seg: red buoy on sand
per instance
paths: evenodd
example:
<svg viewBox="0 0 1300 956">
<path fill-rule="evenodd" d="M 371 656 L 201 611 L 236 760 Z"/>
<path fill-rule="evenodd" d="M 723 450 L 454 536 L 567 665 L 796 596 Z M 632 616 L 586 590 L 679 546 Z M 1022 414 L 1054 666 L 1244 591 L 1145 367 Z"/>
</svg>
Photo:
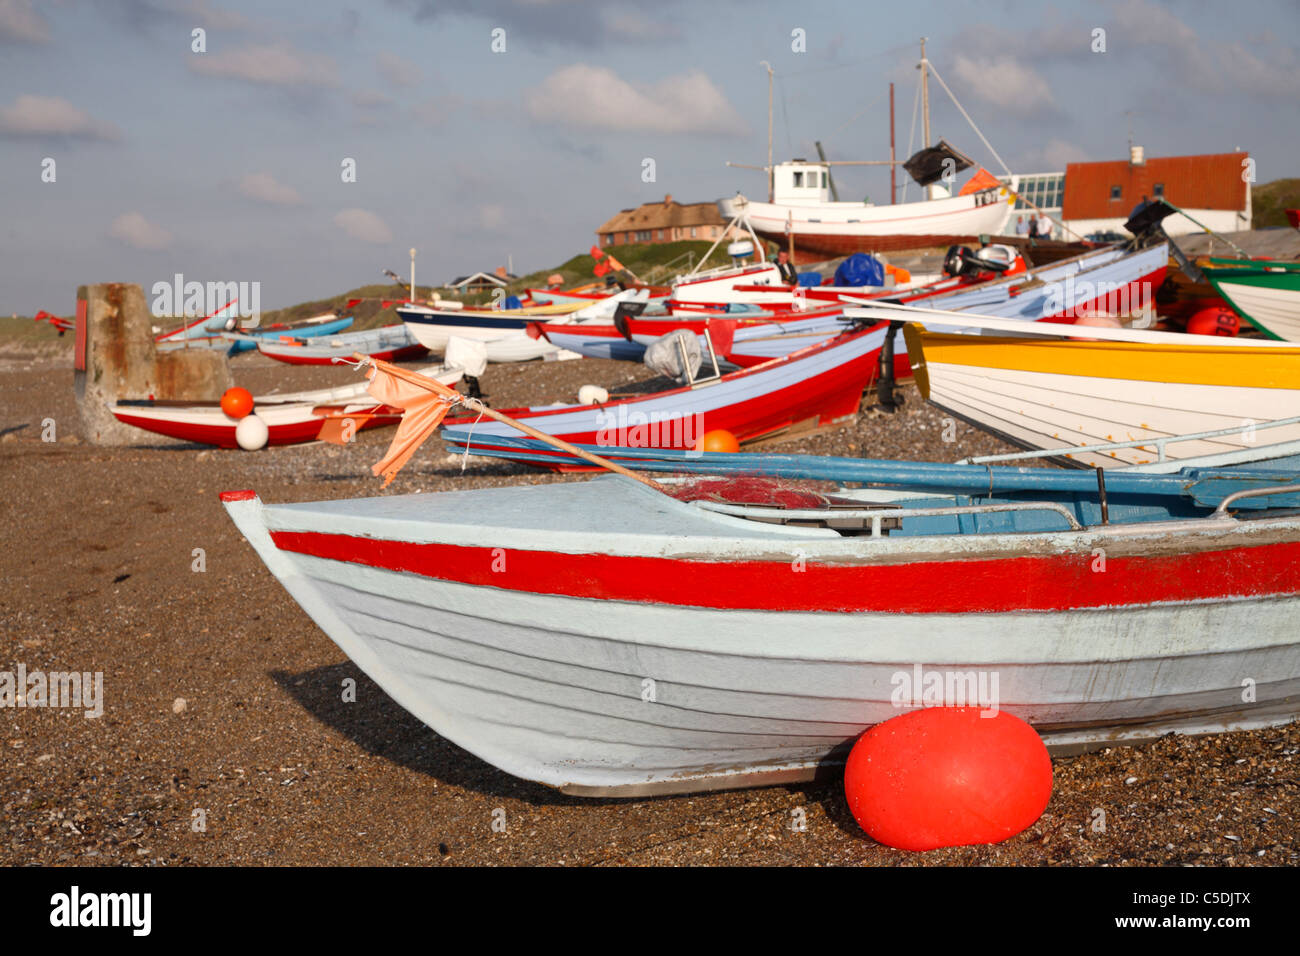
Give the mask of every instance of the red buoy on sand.
<svg viewBox="0 0 1300 956">
<path fill-rule="evenodd" d="M 252 411 L 254 403 L 253 395 L 247 390 L 241 387 L 233 387 L 226 390 L 220 401 L 221 409 L 230 417 L 236 419 L 242 419 Z"/>
<path fill-rule="evenodd" d="M 1002 711 L 983 717 L 981 707 L 931 707 L 909 712 L 870 728 L 855 743 L 845 768 L 845 788 L 850 810 L 867 834 L 878 842 L 895 848 L 920 851 L 949 846 L 997 843 L 1018 834 L 1040 817 L 1049 802 L 1052 786 L 1052 762 L 1038 733 L 1022 720 Z"/>
<path fill-rule="evenodd" d="M 1198 311 L 1187 322 L 1186 331 L 1191 334 L 1230 336 L 1239 335 L 1241 321 L 1238 315 L 1227 306 L 1219 305 L 1205 308 Z"/>
<path fill-rule="evenodd" d="M 731 432 L 721 429 L 716 429 L 705 433 L 697 442 L 695 447 L 695 451 L 731 453 L 738 452 L 740 448 L 739 442 Z"/>
</svg>

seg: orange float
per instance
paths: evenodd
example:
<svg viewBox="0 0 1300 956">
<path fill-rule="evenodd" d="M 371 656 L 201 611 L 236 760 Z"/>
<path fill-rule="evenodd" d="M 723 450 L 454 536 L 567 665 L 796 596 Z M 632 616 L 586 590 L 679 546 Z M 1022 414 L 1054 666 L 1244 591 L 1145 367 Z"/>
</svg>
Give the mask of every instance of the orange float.
<svg viewBox="0 0 1300 956">
<path fill-rule="evenodd" d="M 1192 334 L 1230 336 L 1238 336 L 1240 329 L 1240 319 L 1237 314 L 1225 306 L 1210 306 L 1195 313 L 1188 321 L 1186 331 Z"/>
<path fill-rule="evenodd" d="M 1041 738 L 1025 721 L 1004 712 L 983 711 L 978 707 L 931 707 L 909 712 L 872 727 L 859 738 L 849 756 L 845 771 L 845 789 L 850 811 L 869 836 L 888 847 L 919 851 L 949 846 L 998 843 L 1022 832 L 1043 814 L 1052 791 L 1052 764 Z"/>
<path fill-rule="evenodd" d="M 248 390 L 241 387 L 233 387 L 225 391 L 220 401 L 221 409 L 230 417 L 236 419 L 242 419 L 252 411 L 254 404 L 253 396 Z"/>
<path fill-rule="evenodd" d="M 695 447 L 695 451 L 730 453 L 738 452 L 740 448 L 739 442 L 731 432 L 721 429 L 716 429 L 705 433 L 697 442 Z"/>
</svg>

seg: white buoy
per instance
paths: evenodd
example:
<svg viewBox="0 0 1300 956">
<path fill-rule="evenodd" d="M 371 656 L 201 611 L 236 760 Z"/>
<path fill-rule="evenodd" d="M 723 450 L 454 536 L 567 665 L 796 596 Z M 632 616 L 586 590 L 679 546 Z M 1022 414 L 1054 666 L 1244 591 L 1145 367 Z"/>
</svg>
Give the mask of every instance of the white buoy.
<svg viewBox="0 0 1300 956">
<path fill-rule="evenodd" d="M 609 400 L 609 393 L 605 388 L 595 385 L 589 384 L 581 387 L 578 392 L 578 403 L 584 405 L 603 404 Z"/>
<path fill-rule="evenodd" d="M 266 446 L 269 438 L 269 430 L 267 424 L 254 411 L 238 421 L 235 431 L 236 442 L 244 450 L 259 450 Z"/>
</svg>

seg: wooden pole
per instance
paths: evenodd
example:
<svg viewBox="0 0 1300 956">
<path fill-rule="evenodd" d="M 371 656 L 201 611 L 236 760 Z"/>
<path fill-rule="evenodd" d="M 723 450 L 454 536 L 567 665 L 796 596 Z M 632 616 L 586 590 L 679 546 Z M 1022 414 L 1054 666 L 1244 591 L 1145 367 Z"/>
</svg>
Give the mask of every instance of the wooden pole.
<svg viewBox="0 0 1300 956">
<path fill-rule="evenodd" d="M 360 352 L 356 352 L 350 357 L 363 365 L 367 364 L 446 398 L 453 398 L 471 410 L 515 428 L 527 435 L 597 466 L 632 479 L 664 494 L 669 494 L 668 489 L 661 484 L 609 460 L 586 451 L 493 409 L 446 386 L 436 380 L 402 368 L 385 361 L 372 358 Z"/>
<path fill-rule="evenodd" d="M 928 62 L 925 49 L 926 37 L 921 37 L 921 59 L 920 63 L 923 122 L 923 144 L 925 148 L 929 148 L 931 144 L 929 100 L 928 85 Z M 933 199 L 932 186 L 926 186 L 926 199 Z"/>
<path fill-rule="evenodd" d="M 891 204 L 897 203 L 895 154 L 895 115 L 894 82 L 889 84 L 890 132 L 890 164 Z"/>
</svg>

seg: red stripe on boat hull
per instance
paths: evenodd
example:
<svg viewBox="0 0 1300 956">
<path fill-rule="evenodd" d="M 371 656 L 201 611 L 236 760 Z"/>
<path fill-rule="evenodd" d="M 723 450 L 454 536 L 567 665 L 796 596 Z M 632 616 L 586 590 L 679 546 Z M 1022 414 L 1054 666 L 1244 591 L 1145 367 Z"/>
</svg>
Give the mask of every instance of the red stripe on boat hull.
<svg viewBox="0 0 1300 956">
<path fill-rule="evenodd" d="M 181 440 L 230 449 L 239 448 L 236 438 L 236 425 L 198 423 L 162 420 L 133 415 L 120 409 L 114 409 L 114 415 L 121 422 L 152 432 Z M 326 418 L 319 416 L 313 416 L 304 420 L 268 426 L 268 446 L 286 445 L 316 441 Z M 395 411 L 390 414 L 381 414 L 357 423 L 356 431 L 398 424 L 402 414 Z M 364 412 L 356 412 L 360 420 Z"/>
<path fill-rule="evenodd" d="M 584 598 L 724 609 L 780 611 L 926 613 L 984 613 L 1103 608 L 1201 600 L 1272 597 L 1300 594 L 1300 541 L 1175 555 L 1110 557 L 1104 572 L 1094 572 L 1092 551 L 1069 554 L 849 566 L 809 563 L 796 572 L 791 560 L 704 561 L 654 557 L 577 554 L 509 549 L 501 571 L 500 549 L 435 543 L 415 543 L 318 532 L 272 531 L 271 537 L 280 550 L 481 587 Z"/>
<path fill-rule="evenodd" d="M 305 365 L 326 365 L 335 364 L 335 359 L 340 357 L 349 358 L 351 354 L 341 355 L 341 351 L 333 355 L 321 354 L 296 354 L 291 350 L 280 351 L 261 351 L 264 355 L 286 364 Z M 419 358 L 427 354 L 428 349 L 420 344 L 366 353 L 371 358 L 389 361 L 399 361 Z"/>
</svg>

